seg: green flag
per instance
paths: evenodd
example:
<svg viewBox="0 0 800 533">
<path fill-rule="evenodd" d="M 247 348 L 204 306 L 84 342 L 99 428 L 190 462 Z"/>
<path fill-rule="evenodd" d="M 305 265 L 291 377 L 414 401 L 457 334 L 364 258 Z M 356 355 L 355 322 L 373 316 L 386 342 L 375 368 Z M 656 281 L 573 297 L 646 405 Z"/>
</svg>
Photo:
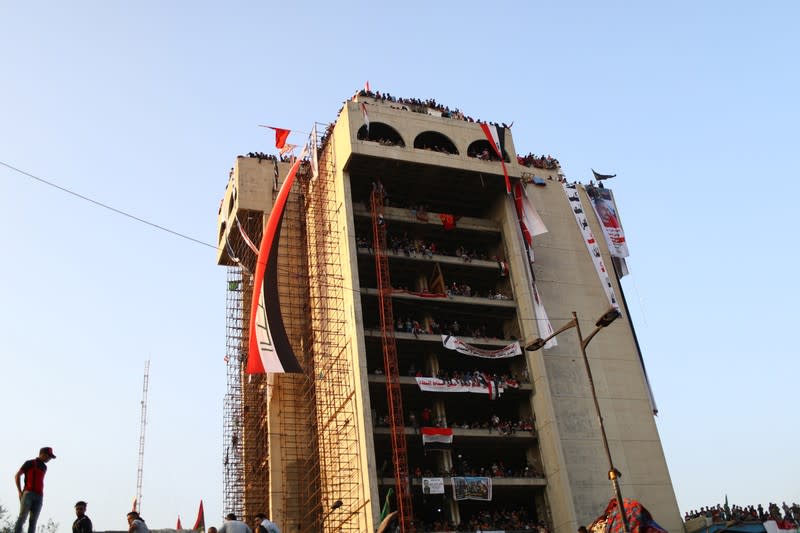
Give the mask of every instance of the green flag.
<svg viewBox="0 0 800 533">
<path fill-rule="evenodd" d="M 380 517 L 379 522 L 383 520 L 391 511 L 391 499 L 394 495 L 394 488 L 389 488 L 386 495 L 384 505 L 382 509 Z"/>
</svg>

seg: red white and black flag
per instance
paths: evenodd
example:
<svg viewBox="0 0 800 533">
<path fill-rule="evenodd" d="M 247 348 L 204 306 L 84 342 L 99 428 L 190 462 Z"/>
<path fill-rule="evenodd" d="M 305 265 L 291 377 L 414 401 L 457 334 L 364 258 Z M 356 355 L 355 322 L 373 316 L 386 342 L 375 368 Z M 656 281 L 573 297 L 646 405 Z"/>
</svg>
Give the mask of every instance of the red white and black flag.
<svg viewBox="0 0 800 533">
<path fill-rule="evenodd" d="M 276 197 L 265 228 L 260 246 L 254 279 L 252 307 L 249 329 L 249 350 L 246 370 L 248 374 L 275 373 L 301 373 L 302 369 L 290 343 L 282 317 L 278 289 L 278 255 L 280 232 L 288 197 L 304 154 L 293 164 Z"/>
<path fill-rule="evenodd" d="M 479 123 L 480 126 L 494 152 L 500 160 L 504 174 L 507 193 L 511 194 L 511 186 L 509 177 L 504 158 L 505 128 L 499 126 L 486 124 L 487 123 Z"/>
<path fill-rule="evenodd" d="M 436 450 L 445 450 L 450 449 L 453 441 L 453 430 L 450 428 L 426 427 L 422 427 L 421 430 L 423 444 L 425 451 Z"/>
</svg>

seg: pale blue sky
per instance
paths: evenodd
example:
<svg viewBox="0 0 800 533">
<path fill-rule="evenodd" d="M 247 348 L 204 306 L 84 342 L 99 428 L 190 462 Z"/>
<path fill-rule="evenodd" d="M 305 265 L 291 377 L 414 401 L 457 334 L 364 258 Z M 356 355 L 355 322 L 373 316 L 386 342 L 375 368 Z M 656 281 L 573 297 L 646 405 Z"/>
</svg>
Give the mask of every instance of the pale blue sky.
<svg viewBox="0 0 800 533">
<path fill-rule="evenodd" d="M 332 122 L 342 101 L 369 80 L 373 89 L 409 97 L 432 98 L 482 119 L 511 123 L 517 149 L 558 156 L 568 178 L 588 180 L 591 168 L 620 175 L 612 182 L 629 240 L 631 275 L 624 283 L 661 413 L 657 420 L 681 511 L 724 500 L 742 504 L 800 500 L 796 392 L 800 365 L 796 346 L 797 254 L 792 244 L 797 224 L 793 196 L 798 138 L 799 7 L 793 2 L 669 2 L 347 2 L 13 2 L 0 0 L 0 160 L 191 236 L 213 243 L 217 210 L 235 155 L 270 150 L 269 133 L 255 125 L 267 123 L 307 132 L 313 121 Z M 191 526 L 199 499 L 205 499 L 208 525 L 219 523 L 221 508 L 221 410 L 224 388 L 225 273 L 210 250 L 95 207 L 0 167 L 0 208 L 6 221 L 0 267 L 0 398 L 5 429 L 0 444 L 0 504 L 17 511 L 12 475 L 42 445 L 52 445 L 59 456 L 50 466 L 42 521 L 52 517 L 67 532 L 75 499 L 86 499 L 97 529 L 122 529 L 135 489 L 143 360 L 152 358 L 143 512 L 152 527 L 172 527 L 178 514 Z"/>
</svg>

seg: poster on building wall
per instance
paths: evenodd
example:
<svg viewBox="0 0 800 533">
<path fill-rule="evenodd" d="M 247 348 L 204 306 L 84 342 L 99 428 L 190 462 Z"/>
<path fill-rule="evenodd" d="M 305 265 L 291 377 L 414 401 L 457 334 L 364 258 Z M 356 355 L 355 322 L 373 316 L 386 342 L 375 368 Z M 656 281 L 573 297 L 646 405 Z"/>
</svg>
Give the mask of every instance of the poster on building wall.
<svg viewBox="0 0 800 533">
<path fill-rule="evenodd" d="M 487 350 L 475 347 L 454 336 L 446 335 L 442 335 L 442 343 L 445 348 L 469 356 L 492 359 L 507 358 L 521 355 L 522 351 L 519 341 L 507 345 L 501 348 L 494 350 Z"/>
<path fill-rule="evenodd" d="M 492 489 L 491 478 L 487 477 L 454 477 L 452 478 L 454 500 L 471 500 L 492 501 Z"/>
<path fill-rule="evenodd" d="M 610 304 L 614 309 L 619 309 L 619 304 L 617 300 L 610 276 L 603 260 L 600 248 L 589 226 L 582 203 L 579 196 L 577 183 L 570 183 L 563 182 L 563 186 L 570 208 L 573 213 L 587 249 L 592 260 L 599 279 Z"/>
<path fill-rule="evenodd" d="M 612 191 L 607 188 L 601 188 L 590 185 L 585 187 L 587 193 L 590 199 L 597 217 L 601 225 L 611 255 L 615 257 L 622 258 L 628 257 L 629 254 L 623 229 L 619 218 Z"/>
<path fill-rule="evenodd" d="M 422 490 L 423 494 L 445 494 L 444 485 L 444 479 L 441 477 L 434 477 L 432 478 L 422 478 Z"/>
</svg>

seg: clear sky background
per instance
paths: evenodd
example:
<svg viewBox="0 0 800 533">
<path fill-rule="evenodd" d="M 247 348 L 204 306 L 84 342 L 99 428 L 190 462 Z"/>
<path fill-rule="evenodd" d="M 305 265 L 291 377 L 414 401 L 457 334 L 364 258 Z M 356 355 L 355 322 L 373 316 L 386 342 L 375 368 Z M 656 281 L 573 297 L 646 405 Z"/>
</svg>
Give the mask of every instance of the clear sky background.
<svg viewBox="0 0 800 533">
<path fill-rule="evenodd" d="M 265 123 L 307 132 L 314 121 L 332 122 L 342 102 L 369 79 L 373 90 L 436 100 L 484 120 L 512 123 L 517 149 L 556 156 L 569 179 L 588 181 L 591 169 L 619 175 L 612 182 L 628 237 L 632 275 L 623 281 L 660 411 L 657 421 L 681 511 L 729 500 L 740 504 L 800 501 L 797 408 L 798 381 L 796 207 L 800 14 L 797 2 L 518 2 L 107 2 L 0 2 L 0 160 L 157 223 L 213 244 L 218 207 L 236 154 L 273 149 Z M 0 209 L 4 223 L 0 269 L 0 396 L 3 429 L 0 441 L 0 504 L 18 511 L 12 475 L 44 445 L 52 445 L 59 457 L 50 464 L 41 523 L 52 517 L 68 532 L 76 499 L 87 499 L 96 530 L 122 529 L 135 491 L 142 377 L 145 358 L 152 359 L 142 513 L 152 527 L 173 527 L 178 514 L 191 527 L 200 498 L 205 500 L 208 525 L 218 524 L 222 515 L 222 397 L 225 390 L 225 269 L 215 266 L 213 250 L 115 215 L 0 167 Z"/>
</svg>

